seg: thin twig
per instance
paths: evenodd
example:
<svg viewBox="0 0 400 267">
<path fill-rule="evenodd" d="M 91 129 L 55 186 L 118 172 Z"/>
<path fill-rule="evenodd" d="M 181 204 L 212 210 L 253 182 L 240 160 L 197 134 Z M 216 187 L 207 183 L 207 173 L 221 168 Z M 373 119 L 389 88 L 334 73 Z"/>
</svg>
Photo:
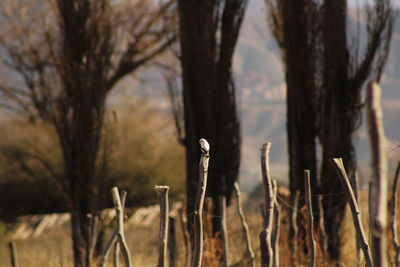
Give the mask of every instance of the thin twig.
<svg viewBox="0 0 400 267">
<path fill-rule="evenodd" d="M 209 150 L 210 148 L 208 142 L 204 139 L 200 139 L 201 151 L 201 155 L 199 165 L 199 184 L 196 199 L 194 215 L 195 237 L 195 247 L 193 259 L 192 267 L 200 267 L 202 262 L 203 246 L 203 231 L 202 218 L 204 199 L 206 190 L 209 160 Z"/>
<path fill-rule="evenodd" d="M 247 252 L 249 256 L 250 260 L 250 265 L 251 267 L 255 267 L 255 256 L 253 250 L 251 246 L 251 242 L 248 225 L 245 218 L 241 205 L 241 195 L 238 183 L 236 182 L 235 181 L 234 185 L 237 201 L 237 207 L 239 215 L 241 219 L 241 222 L 246 240 Z"/>
<path fill-rule="evenodd" d="M 313 214 L 311 196 L 310 175 L 310 171 L 305 169 L 304 173 L 305 183 L 305 198 L 307 207 L 308 217 L 307 227 L 309 239 L 310 258 L 309 259 L 309 267 L 313 267 L 315 266 L 316 248 L 316 243 L 314 238 L 313 229 Z"/>
<path fill-rule="evenodd" d="M 331 160 L 333 164 L 340 180 L 347 197 L 348 202 L 352 213 L 353 221 L 359 242 L 362 248 L 364 253 L 364 257 L 366 261 L 366 267 L 372 267 L 372 257 L 369 245 L 366 239 L 362 225 L 361 220 L 361 214 L 353 192 L 346 172 L 344 168 L 343 162 L 341 158 L 335 158 Z"/>
<path fill-rule="evenodd" d="M 400 244 L 398 236 L 397 227 L 396 217 L 397 195 L 397 190 L 400 174 L 400 162 L 399 162 L 395 173 L 393 185 L 392 189 L 391 208 L 391 214 L 390 219 L 391 227 L 392 239 L 394 247 L 396 251 L 395 258 L 395 266 L 400 267 Z"/>
</svg>

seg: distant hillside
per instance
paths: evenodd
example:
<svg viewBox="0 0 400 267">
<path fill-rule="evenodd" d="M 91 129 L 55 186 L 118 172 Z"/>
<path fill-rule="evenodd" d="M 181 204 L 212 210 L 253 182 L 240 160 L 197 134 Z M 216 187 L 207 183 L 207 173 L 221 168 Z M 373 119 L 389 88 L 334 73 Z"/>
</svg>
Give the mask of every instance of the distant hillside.
<svg viewBox="0 0 400 267">
<path fill-rule="evenodd" d="M 279 51 L 269 31 L 265 16 L 265 9 L 261 5 L 253 4 L 247 12 L 252 15 L 245 18 L 235 55 L 234 64 L 235 79 L 237 84 L 243 137 L 241 177 L 241 182 L 245 184 L 260 181 L 259 150 L 261 144 L 267 140 L 272 142 L 271 151 L 272 175 L 285 181 L 287 176 L 287 170 L 286 121 L 285 93 L 286 87 L 284 80 L 284 72 Z M 384 123 L 387 137 L 391 143 L 389 157 L 393 159 L 400 160 L 400 147 L 396 150 L 396 139 L 400 139 L 400 20 L 397 19 L 391 47 L 391 53 L 382 78 L 384 117 Z M 357 155 L 360 164 L 365 170 L 369 163 L 369 147 L 364 125 L 358 134 Z M 348 24 L 352 24 L 351 17 Z"/>
</svg>

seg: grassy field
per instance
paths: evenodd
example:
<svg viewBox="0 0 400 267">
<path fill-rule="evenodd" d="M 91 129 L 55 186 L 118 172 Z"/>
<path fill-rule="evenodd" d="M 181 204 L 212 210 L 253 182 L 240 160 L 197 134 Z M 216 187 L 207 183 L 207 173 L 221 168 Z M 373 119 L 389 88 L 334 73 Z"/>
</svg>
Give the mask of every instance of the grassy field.
<svg viewBox="0 0 400 267">
<path fill-rule="evenodd" d="M 19 266 L 30 267 L 42 267 L 73 266 L 69 224 L 57 226 L 38 237 L 29 239 L 15 241 Z M 148 266 L 156 266 L 157 262 L 158 246 L 158 218 L 148 227 L 135 226 L 126 228 L 126 236 L 133 261 L 133 265 L 137 267 Z M 230 266 L 249 266 L 243 232 L 234 202 L 228 210 L 227 215 L 229 246 L 229 260 Z M 342 241 L 340 262 L 323 264 L 320 250 L 318 246 L 317 257 L 317 266 L 357 266 L 357 260 L 355 246 L 355 234 L 350 213 L 347 208 L 341 233 Z M 256 254 L 257 265 L 260 265 L 260 253 L 258 236 L 262 228 L 262 219 L 257 210 L 259 200 L 253 200 L 245 203 L 244 207 L 250 230 L 253 249 Z M 288 216 L 290 209 L 285 202 L 281 201 L 282 215 L 279 247 L 280 251 L 280 266 L 290 266 L 290 257 L 288 241 Z M 220 251 L 213 240 L 207 239 L 205 243 L 204 262 L 203 267 L 220 266 L 219 262 L 209 256 L 213 250 Z M 177 266 L 184 266 L 185 250 L 179 219 L 176 224 L 177 232 L 178 261 Z M 6 235 L 0 242 L 0 266 L 10 266 L 7 244 L 8 240 Z M 367 192 L 363 190 L 361 194 L 361 205 L 364 226 L 367 231 Z M 305 255 L 299 254 L 298 266 L 306 266 L 307 260 Z M 393 259 L 394 251 L 391 245 L 391 239 L 388 239 L 388 253 Z M 106 235 L 106 240 L 111 232 L 109 228 Z M 211 216 L 205 214 L 209 221 Z M 109 262 L 108 266 L 113 265 Z M 112 258 L 110 254 L 109 261 Z"/>
</svg>

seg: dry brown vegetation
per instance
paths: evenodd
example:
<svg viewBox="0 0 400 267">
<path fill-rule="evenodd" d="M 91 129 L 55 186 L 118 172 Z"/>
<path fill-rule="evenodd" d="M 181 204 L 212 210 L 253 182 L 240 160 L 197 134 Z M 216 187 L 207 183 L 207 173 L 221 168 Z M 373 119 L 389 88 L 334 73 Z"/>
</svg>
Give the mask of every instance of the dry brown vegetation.
<svg viewBox="0 0 400 267">
<path fill-rule="evenodd" d="M 70 228 L 67 224 L 62 227 L 58 226 L 36 238 L 15 241 L 20 266 L 32 267 L 41 266 L 73 266 L 73 262 L 70 235 Z M 156 266 L 158 258 L 158 218 L 150 226 L 130 226 L 125 231 L 127 240 L 132 256 L 133 266 Z M 249 260 L 246 253 L 246 246 L 238 214 L 235 206 L 231 205 L 227 211 L 229 249 L 229 266 L 249 266 Z M 339 263 L 343 266 L 356 266 L 358 261 L 355 246 L 355 233 L 350 211 L 346 207 L 345 216 L 340 233 L 341 239 L 341 257 Z M 258 198 L 246 199 L 244 209 L 248 222 L 257 264 L 260 262 L 260 253 L 258 236 L 263 223 L 262 218 L 257 208 L 262 199 Z M 279 243 L 280 261 L 280 266 L 290 266 L 290 252 L 288 239 L 289 227 L 289 216 L 291 208 L 284 196 L 280 196 L 278 200 L 282 207 L 282 216 L 281 231 Z M 203 266 L 221 266 L 219 261 L 208 256 L 219 254 L 221 250 L 215 241 L 210 238 L 210 227 L 211 215 L 205 213 L 206 224 L 205 229 L 205 244 Z M 185 256 L 185 250 L 181 224 L 178 218 L 176 226 L 177 232 L 177 266 L 184 266 Z M 368 190 L 361 190 L 360 199 L 363 225 L 368 231 Z M 7 236 L 1 239 L 0 248 L 0 266 L 8 266 L 10 261 L 6 246 L 8 241 Z M 322 259 L 322 252 L 317 244 L 316 264 L 318 266 L 333 266 L 336 262 L 330 262 L 324 265 Z M 395 251 L 391 243 L 390 234 L 388 231 L 388 248 L 389 264 L 391 264 Z M 300 252 L 297 266 L 307 266 L 307 256 Z M 300 249 L 307 240 L 299 240 Z M 106 239 L 112 233 L 112 229 L 108 229 Z M 315 233 L 317 243 L 319 236 L 317 229 Z M 400 222 L 399 214 L 396 220 Z M 301 209 L 304 217 L 304 209 Z"/>
</svg>

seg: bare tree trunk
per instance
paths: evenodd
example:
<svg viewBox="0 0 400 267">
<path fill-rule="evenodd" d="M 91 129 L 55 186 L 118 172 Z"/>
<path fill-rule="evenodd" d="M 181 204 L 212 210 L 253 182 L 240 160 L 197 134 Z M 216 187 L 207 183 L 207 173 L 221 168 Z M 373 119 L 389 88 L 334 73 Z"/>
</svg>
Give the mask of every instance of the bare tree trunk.
<svg viewBox="0 0 400 267">
<path fill-rule="evenodd" d="M 373 217 L 371 233 L 372 232 L 372 251 L 375 266 L 387 266 L 386 246 L 387 204 L 387 168 L 386 143 L 383 125 L 383 116 L 381 104 L 381 90 L 378 84 L 374 82 L 370 82 L 367 87 L 366 103 L 367 109 L 368 128 L 372 154 L 373 180 L 372 198 L 375 203 L 372 210 Z"/>
<path fill-rule="evenodd" d="M 318 199 L 319 219 L 319 225 L 320 241 L 320 245 L 323 255 L 323 263 L 326 264 L 327 262 L 327 237 L 324 222 L 324 214 L 323 205 L 322 200 L 323 202 L 323 197 L 322 195 L 318 195 Z"/>
</svg>

